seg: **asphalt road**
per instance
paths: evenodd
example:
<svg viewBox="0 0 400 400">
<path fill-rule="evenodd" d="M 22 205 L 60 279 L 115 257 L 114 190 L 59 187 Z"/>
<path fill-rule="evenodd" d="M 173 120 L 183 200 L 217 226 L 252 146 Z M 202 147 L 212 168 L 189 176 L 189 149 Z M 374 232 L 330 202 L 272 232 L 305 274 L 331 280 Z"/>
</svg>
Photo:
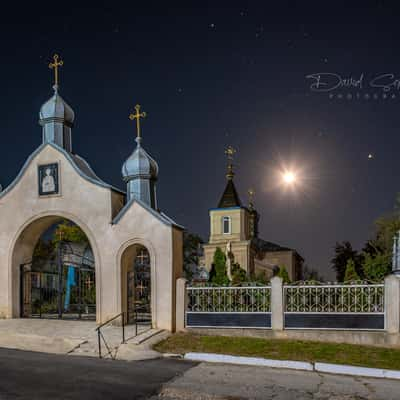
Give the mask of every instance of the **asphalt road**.
<svg viewBox="0 0 400 400">
<path fill-rule="evenodd" d="M 159 392 L 163 384 L 182 374 L 196 364 L 180 360 L 166 359 L 133 362 L 102 360 L 94 358 L 37 353 L 0 348 L 0 400 L 19 399 L 47 400 L 70 399 L 100 400 L 105 399 L 148 399 Z"/>
<path fill-rule="evenodd" d="M 132 362 L 105 360 L 94 358 L 38 353 L 0 348 L 0 400 L 19 399 L 48 400 L 71 399 L 100 400 L 104 399 L 191 400 L 325 400 L 400 400 L 400 381 L 324 374 L 312 372 L 257 367 L 202 363 L 198 364 L 180 360 L 166 359 Z"/>
</svg>

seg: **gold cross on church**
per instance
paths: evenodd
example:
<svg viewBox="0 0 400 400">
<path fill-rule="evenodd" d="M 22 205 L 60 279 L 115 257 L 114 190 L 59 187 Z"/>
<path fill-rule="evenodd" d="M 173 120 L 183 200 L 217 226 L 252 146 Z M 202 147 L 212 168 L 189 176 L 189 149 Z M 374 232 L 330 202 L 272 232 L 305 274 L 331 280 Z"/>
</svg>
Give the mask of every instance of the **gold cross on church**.
<svg viewBox="0 0 400 400">
<path fill-rule="evenodd" d="M 138 103 L 135 107 L 136 114 L 131 113 L 129 116 L 129 119 L 133 121 L 136 119 L 137 129 L 137 137 L 140 138 L 141 138 L 140 127 L 140 118 L 145 118 L 146 116 L 146 112 L 140 112 L 140 109 L 141 107 Z"/>
<path fill-rule="evenodd" d="M 232 146 L 228 146 L 225 151 L 225 155 L 226 155 L 228 160 L 228 164 L 227 168 L 228 170 L 226 175 L 227 179 L 233 179 L 234 175 L 233 168 L 232 160 L 233 162 L 233 157 L 236 152 L 236 151 Z"/>
<path fill-rule="evenodd" d="M 53 62 L 49 64 L 49 68 L 54 70 L 55 77 L 54 82 L 54 86 L 58 86 L 58 68 L 62 66 L 63 66 L 63 60 L 61 60 L 58 54 L 54 54 L 53 58 Z"/>
<path fill-rule="evenodd" d="M 225 155 L 227 155 L 228 160 L 233 160 L 233 157 L 236 152 L 236 151 L 232 146 L 228 146 L 226 150 L 225 151 Z"/>
</svg>

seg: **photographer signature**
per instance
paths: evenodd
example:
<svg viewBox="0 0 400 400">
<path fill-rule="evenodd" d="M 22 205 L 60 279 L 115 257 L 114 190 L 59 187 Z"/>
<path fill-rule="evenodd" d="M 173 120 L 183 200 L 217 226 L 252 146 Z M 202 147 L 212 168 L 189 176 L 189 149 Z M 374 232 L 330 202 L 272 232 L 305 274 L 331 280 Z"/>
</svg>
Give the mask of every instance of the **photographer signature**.
<svg viewBox="0 0 400 400">
<path fill-rule="evenodd" d="M 344 78 L 337 73 L 322 72 L 320 73 L 310 74 L 305 77 L 308 79 L 312 79 L 313 81 L 310 86 L 310 89 L 315 92 L 329 92 L 339 88 L 354 88 L 359 90 L 363 89 L 364 81 L 364 73 L 357 77 L 350 76 Z M 391 73 L 387 73 L 378 75 L 369 80 L 368 85 L 371 88 L 378 88 L 385 92 L 389 92 L 392 90 L 400 91 L 400 79 L 395 77 L 395 74 Z"/>
</svg>

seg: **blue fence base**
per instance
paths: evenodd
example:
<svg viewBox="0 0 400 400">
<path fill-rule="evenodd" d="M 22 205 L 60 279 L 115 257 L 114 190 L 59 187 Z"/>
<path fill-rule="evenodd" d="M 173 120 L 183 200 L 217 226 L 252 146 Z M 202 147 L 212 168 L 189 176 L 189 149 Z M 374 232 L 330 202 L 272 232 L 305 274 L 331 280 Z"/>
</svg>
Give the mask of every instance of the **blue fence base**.
<svg viewBox="0 0 400 400">
<path fill-rule="evenodd" d="M 191 327 L 197 327 L 242 328 L 271 328 L 271 313 L 206 313 L 186 312 L 186 326 Z"/>
<path fill-rule="evenodd" d="M 319 313 L 315 314 L 299 313 L 286 313 L 284 317 L 284 328 L 301 329 L 336 329 L 373 330 L 384 330 L 384 314 L 337 314 Z"/>
</svg>

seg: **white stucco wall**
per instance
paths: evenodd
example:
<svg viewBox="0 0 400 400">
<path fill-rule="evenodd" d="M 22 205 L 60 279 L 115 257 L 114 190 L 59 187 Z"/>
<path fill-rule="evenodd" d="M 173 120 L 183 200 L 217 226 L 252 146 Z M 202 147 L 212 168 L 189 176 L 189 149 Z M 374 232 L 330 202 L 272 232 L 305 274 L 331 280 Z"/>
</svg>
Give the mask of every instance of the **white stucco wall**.
<svg viewBox="0 0 400 400">
<path fill-rule="evenodd" d="M 117 223 L 112 225 L 112 189 L 95 184 L 81 176 L 64 154 L 52 145 L 47 145 L 34 157 L 14 187 L 0 197 L 0 317 L 18 317 L 20 312 L 19 273 L 19 264 L 31 261 L 33 247 L 45 228 L 52 224 L 51 216 L 65 217 L 76 223 L 84 230 L 90 241 L 95 258 L 96 271 L 97 319 L 99 323 L 121 312 L 121 257 L 124 250 L 133 244 L 141 244 L 147 247 L 150 253 L 152 273 L 152 303 L 153 323 L 155 327 L 172 330 L 174 326 L 173 318 L 175 306 L 174 295 L 174 278 L 182 266 L 175 262 L 174 251 L 173 226 L 160 220 L 139 203 L 134 202 Z M 38 165 L 59 162 L 60 182 L 60 195 L 42 197 L 38 196 Z"/>
</svg>

